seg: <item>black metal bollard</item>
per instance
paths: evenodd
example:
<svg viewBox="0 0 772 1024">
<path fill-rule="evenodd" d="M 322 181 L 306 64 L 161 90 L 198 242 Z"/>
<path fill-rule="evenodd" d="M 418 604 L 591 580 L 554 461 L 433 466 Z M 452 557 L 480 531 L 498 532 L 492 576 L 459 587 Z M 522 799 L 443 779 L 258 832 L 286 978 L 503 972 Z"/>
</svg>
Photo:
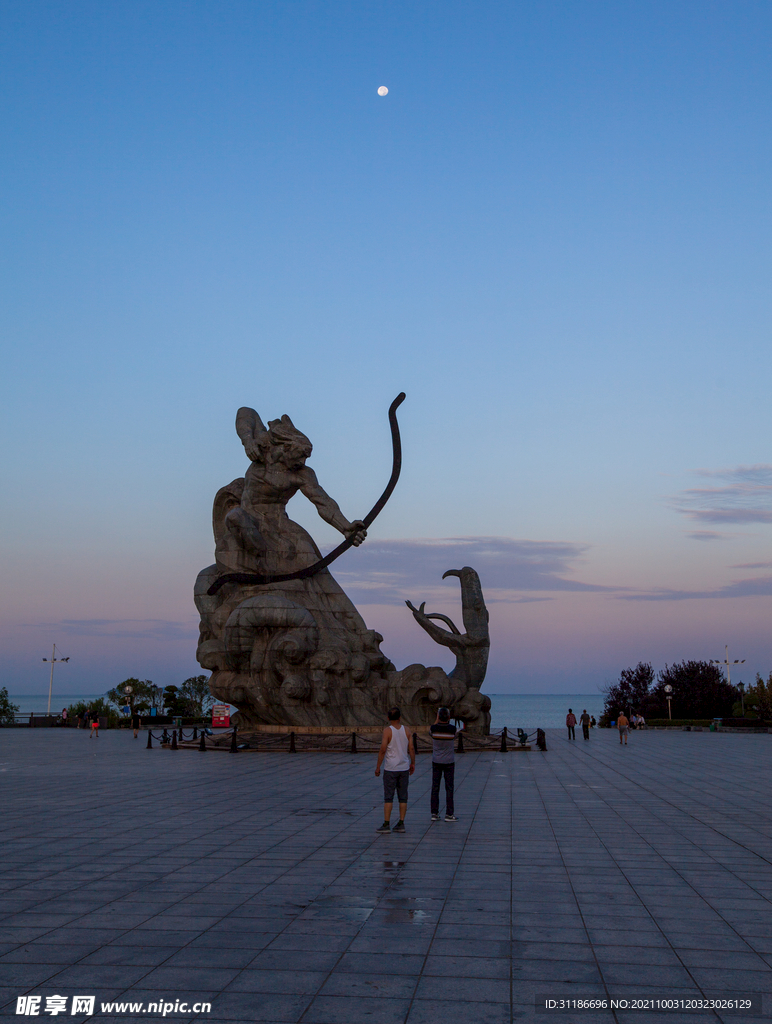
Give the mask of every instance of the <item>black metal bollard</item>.
<svg viewBox="0 0 772 1024">
<path fill-rule="evenodd" d="M 146 749 L 152 749 L 152 734 L 150 729 L 147 730 L 148 734 Z"/>
<path fill-rule="evenodd" d="M 546 735 L 544 729 L 537 728 L 536 737 L 536 743 L 537 747 L 540 751 L 547 752 L 546 739 Z"/>
<path fill-rule="evenodd" d="M 357 754 L 357 748 L 356 733 L 352 731 L 351 736 L 351 748 L 350 752 L 353 754 Z"/>
<path fill-rule="evenodd" d="M 458 735 L 458 742 L 457 753 L 465 753 L 464 747 L 463 732 L 459 730 Z"/>
<path fill-rule="evenodd" d="M 203 729 L 200 736 L 199 751 L 204 752 L 206 751 L 205 738 L 205 733 Z"/>
<path fill-rule="evenodd" d="M 234 726 L 232 733 L 232 737 L 230 749 L 231 753 L 238 753 L 237 740 L 237 727 Z"/>
<path fill-rule="evenodd" d="M 290 741 L 289 752 L 296 753 L 295 734 L 294 730 L 290 734 Z"/>
<path fill-rule="evenodd" d="M 507 726 L 502 729 L 501 739 L 500 752 L 507 752 Z"/>
<path fill-rule="evenodd" d="M 177 729 L 173 730 L 171 746 L 171 750 L 178 750 L 177 735 Z"/>
<path fill-rule="evenodd" d="M 198 739 L 198 735 L 197 728 L 195 725 L 193 728 L 193 734 L 192 738 L 194 742 L 196 740 Z"/>
</svg>

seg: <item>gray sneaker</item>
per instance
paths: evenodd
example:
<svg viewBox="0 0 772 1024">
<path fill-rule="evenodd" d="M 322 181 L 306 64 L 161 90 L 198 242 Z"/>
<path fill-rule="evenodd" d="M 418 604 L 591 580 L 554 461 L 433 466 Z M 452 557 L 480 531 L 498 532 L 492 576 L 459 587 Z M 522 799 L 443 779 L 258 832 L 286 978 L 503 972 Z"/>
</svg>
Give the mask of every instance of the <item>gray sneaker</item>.
<svg viewBox="0 0 772 1024">
<path fill-rule="evenodd" d="M 432 813 L 431 816 L 431 821 L 439 821 L 441 816 L 437 813 Z"/>
<path fill-rule="evenodd" d="M 458 818 L 454 815 L 450 815 L 446 814 L 444 820 L 447 822 L 454 822 L 458 820 Z"/>
<path fill-rule="evenodd" d="M 385 820 L 382 825 L 376 830 L 379 833 L 391 833 L 390 823 Z"/>
<path fill-rule="evenodd" d="M 405 826 L 403 821 L 399 820 L 394 827 L 393 831 L 396 832 L 401 832 L 399 833 L 405 832 Z"/>
</svg>

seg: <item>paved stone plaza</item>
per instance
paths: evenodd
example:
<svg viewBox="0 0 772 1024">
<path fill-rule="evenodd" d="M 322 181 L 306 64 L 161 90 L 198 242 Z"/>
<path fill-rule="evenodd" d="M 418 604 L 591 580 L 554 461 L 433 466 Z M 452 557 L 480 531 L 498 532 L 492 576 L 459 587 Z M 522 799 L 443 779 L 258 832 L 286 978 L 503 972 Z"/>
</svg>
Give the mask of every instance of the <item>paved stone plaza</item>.
<svg viewBox="0 0 772 1024">
<path fill-rule="evenodd" d="M 609 730 L 569 744 L 560 731 L 548 732 L 548 753 L 461 754 L 457 762 L 457 824 L 429 823 L 430 758 L 422 755 L 412 783 L 406 834 L 377 835 L 381 793 L 372 755 L 241 753 L 147 750 L 127 732 L 108 732 L 92 741 L 84 730 L 0 730 L 3 844 L 0 866 L 0 1002 L 3 1014 L 15 1015 L 17 995 L 96 995 L 95 1020 L 148 1020 L 148 1015 L 102 1015 L 101 1001 L 211 1001 L 212 1012 L 198 1020 L 331 1024 L 548 1021 L 613 1021 L 610 1013 L 534 1013 L 536 994 L 563 998 L 765 992 L 764 1014 L 772 1012 L 772 809 L 770 805 L 771 736 L 668 732 L 634 733 L 626 750 Z M 688 1015 L 618 1012 L 615 1019 L 679 1022 Z M 759 1020 L 741 1015 L 696 1012 L 688 1020 Z"/>
</svg>

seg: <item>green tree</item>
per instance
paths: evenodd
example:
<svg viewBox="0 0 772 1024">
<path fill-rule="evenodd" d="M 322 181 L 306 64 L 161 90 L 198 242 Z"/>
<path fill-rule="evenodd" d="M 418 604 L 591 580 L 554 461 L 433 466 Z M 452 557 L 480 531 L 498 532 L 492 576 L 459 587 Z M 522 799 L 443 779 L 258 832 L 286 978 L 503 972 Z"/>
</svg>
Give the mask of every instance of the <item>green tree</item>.
<svg viewBox="0 0 772 1024">
<path fill-rule="evenodd" d="M 208 712 L 214 702 L 214 698 L 209 690 L 208 679 L 205 675 L 199 675 L 185 680 L 179 690 L 179 699 L 185 708 L 185 715 L 191 717 L 202 717 Z"/>
<path fill-rule="evenodd" d="M 151 680 L 141 680 L 132 677 L 125 680 L 117 686 L 107 692 L 106 696 L 111 705 L 118 710 L 129 704 L 137 713 L 142 714 L 149 712 L 153 704 L 153 695 L 154 687 Z M 132 686 L 132 694 L 128 696 L 124 693 L 127 685 Z"/>
<path fill-rule="evenodd" d="M 2 687 L 0 690 L 0 723 L 8 725 L 14 724 L 14 716 L 19 710 L 18 706 L 10 702 L 7 687 Z"/>
<path fill-rule="evenodd" d="M 181 717 L 187 714 L 185 701 L 181 694 L 180 688 L 174 685 L 169 685 L 164 688 L 162 698 L 166 713 L 174 717 Z"/>
<path fill-rule="evenodd" d="M 690 660 L 667 666 L 658 673 L 656 684 L 650 693 L 656 714 L 667 718 L 667 697 L 665 686 L 672 685 L 672 713 L 674 718 L 691 718 L 706 719 L 714 717 L 731 717 L 734 705 L 739 699 L 739 689 L 727 682 L 721 669 L 707 662 Z"/>
<path fill-rule="evenodd" d="M 746 713 L 755 711 L 757 717 L 767 720 L 772 720 L 772 673 L 771 671 L 766 682 L 760 673 L 756 674 L 755 684 L 746 691 L 744 701 Z"/>
<path fill-rule="evenodd" d="M 94 714 L 92 715 L 107 717 L 115 713 L 115 709 L 106 701 L 102 698 L 97 698 L 90 701 L 81 701 L 73 704 L 68 707 L 68 714 L 73 720 L 79 715 Z"/>
<path fill-rule="evenodd" d="M 639 662 L 635 668 L 629 668 L 622 671 L 618 682 L 607 687 L 605 691 L 605 701 L 603 718 L 608 721 L 617 717 L 620 712 L 641 711 L 645 714 L 649 711 L 648 703 L 649 693 L 655 677 L 654 671 L 650 663 Z"/>
</svg>

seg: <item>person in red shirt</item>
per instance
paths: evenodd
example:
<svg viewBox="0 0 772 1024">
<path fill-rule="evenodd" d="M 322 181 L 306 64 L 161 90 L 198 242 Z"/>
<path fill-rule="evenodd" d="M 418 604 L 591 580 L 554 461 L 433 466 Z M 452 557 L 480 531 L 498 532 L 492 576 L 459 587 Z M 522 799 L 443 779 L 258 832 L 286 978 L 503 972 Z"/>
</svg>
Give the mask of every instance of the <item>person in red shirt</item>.
<svg viewBox="0 0 772 1024">
<path fill-rule="evenodd" d="M 566 718 L 566 724 L 568 731 L 568 740 L 575 740 L 575 727 L 577 723 L 577 719 L 570 707 Z"/>
</svg>

